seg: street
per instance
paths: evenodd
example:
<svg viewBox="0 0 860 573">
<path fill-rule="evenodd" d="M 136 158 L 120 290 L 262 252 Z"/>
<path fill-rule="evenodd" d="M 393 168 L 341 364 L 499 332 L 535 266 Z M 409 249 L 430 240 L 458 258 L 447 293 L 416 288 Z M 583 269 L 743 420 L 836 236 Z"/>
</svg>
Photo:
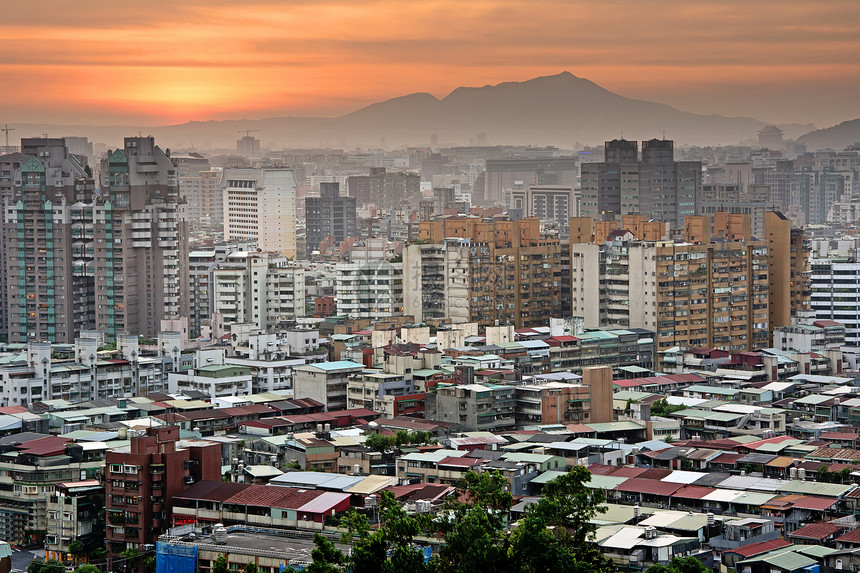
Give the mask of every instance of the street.
<svg viewBox="0 0 860 573">
<path fill-rule="evenodd" d="M 12 562 L 12 571 L 26 571 L 27 566 L 37 557 L 44 558 L 45 553 L 44 549 L 35 549 L 31 550 L 25 549 L 14 549 L 13 547 L 11 560 Z"/>
</svg>

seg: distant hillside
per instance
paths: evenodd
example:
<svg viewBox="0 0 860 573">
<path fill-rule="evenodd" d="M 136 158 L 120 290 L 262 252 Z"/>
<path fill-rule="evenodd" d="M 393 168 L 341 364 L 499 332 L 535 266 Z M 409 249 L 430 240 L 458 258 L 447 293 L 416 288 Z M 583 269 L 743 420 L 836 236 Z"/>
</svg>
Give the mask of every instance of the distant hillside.
<svg viewBox="0 0 860 573">
<path fill-rule="evenodd" d="M 849 146 L 856 144 L 860 145 L 860 119 L 853 119 L 855 120 L 846 121 L 832 127 L 816 130 L 801 136 L 797 141 L 806 145 L 809 150 L 813 150 L 825 148 L 830 148 L 838 150 L 842 150 Z"/>
<path fill-rule="evenodd" d="M 427 145 L 432 134 L 437 134 L 439 142 L 464 144 L 484 132 L 491 144 L 550 144 L 569 147 L 575 143 L 596 144 L 619 137 L 641 140 L 666 136 L 681 144 L 716 145 L 734 144 L 754 137 L 764 123 L 752 118 L 697 114 L 680 111 L 663 104 L 626 98 L 611 92 L 588 80 L 564 72 L 557 75 L 481 87 L 460 87 L 441 100 L 428 93 L 417 93 L 377 103 L 338 118 L 309 118 L 287 117 L 247 120 L 192 122 L 178 125 L 157 127 L 17 126 L 16 135 L 47 133 L 59 135 L 88 135 L 92 140 L 118 145 L 124 135 L 141 132 L 154 135 L 162 147 L 186 147 L 234 149 L 239 130 L 256 129 L 264 147 L 276 148 L 323 145 L 343 147 L 378 146 L 383 138 L 387 146 Z M 795 126 L 783 126 L 789 137 L 802 132 Z"/>
</svg>

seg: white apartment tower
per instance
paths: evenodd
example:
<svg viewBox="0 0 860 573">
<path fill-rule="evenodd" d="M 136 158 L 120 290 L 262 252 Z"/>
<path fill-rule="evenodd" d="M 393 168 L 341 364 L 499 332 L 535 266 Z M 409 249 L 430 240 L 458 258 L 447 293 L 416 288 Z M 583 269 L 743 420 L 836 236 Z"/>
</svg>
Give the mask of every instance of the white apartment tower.
<svg viewBox="0 0 860 573">
<path fill-rule="evenodd" d="M 224 240 L 228 242 L 236 241 L 257 240 L 259 250 L 277 252 L 286 257 L 296 259 L 296 183 L 292 170 L 281 168 L 230 168 L 224 170 L 221 180 L 224 208 Z"/>
</svg>

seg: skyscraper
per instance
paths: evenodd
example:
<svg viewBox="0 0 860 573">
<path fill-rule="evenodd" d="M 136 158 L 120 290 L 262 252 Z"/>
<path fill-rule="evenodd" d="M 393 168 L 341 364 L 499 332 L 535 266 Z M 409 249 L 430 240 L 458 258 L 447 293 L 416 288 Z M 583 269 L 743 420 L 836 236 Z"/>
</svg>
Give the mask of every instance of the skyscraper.
<svg viewBox="0 0 860 573">
<path fill-rule="evenodd" d="M 31 138 L 22 140 L 22 155 L 9 172 L 12 184 L 4 198 L 4 236 L 6 246 L 7 318 L 9 342 L 48 341 L 71 343 L 80 329 L 94 328 L 93 313 L 95 299 L 93 284 L 94 269 L 93 232 L 96 210 L 93 202 L 94 181 L 84 158 L 69 153 L 63 139 Z M 104 221 L 104 210 L 99 208 L 98 217 Z"/>
<path fill-rule="evenodd" d="M 175 168 L 169 157 L 155 143 L 153 137 L 129 137 L 124 139 L 124 148 L 112 151 L 102 160 L 101 177 L 101 195 L 97 198 L 92 243 L 95 290 L 95 329 L 103 330 L 108 340 L 123 332 L 153 336 L 161 329 L 161 319 L 175 319 L 188 314 L 188 293 L 184 286 L 188 284 L 187 247 L 187 223 L 179 218 L 179 193 Z"/>
<path fill-rule="evenodd" d="M 313 251 L 319 249 L 320 242 L 331 236 L 338 243 L 349 237 L 356 235 L 356 201 L 354 197 L 344 197 L 339 195 L 339 183 L 320 183 L 320 197 L 307 197 L 305 204 L 306 232 L 306 247 L 308 259 Z"/>
<path fill-rule="evenodd" d="M 636 142 L 621 139 L 605 142 L 605 161 L 601 163 L 584 163 L 581 168 L 582 196 L 581 212 L 583 216 L 597 219 L 626 214 L 641 214 L 650 219 L 669 222 L 673 227 L 682 227 L 684 217 L 696 214 L 696 199 L 701 192 L 702 182 L 701 163 L 692 161 L 674 161 L 673 141 L 654 139 L 642 142 L 642 157 L 639 161 Z"/>
<path fill-rule="evenodd" d="M 230 168 L 223 171 L 221 182 L 224 205 L 224 241 L 234 241 L 256 240 L 261 251 L 274 251 L 291 258 L 296 258 L 296 183 L 292 170 L 281 168 Z"/>
</svg>

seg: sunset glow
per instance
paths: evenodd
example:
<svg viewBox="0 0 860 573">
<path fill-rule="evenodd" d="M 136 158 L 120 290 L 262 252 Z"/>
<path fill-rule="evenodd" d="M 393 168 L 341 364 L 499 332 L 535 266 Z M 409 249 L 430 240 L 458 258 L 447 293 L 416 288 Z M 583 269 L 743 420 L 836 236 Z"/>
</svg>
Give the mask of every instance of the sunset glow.
<svg viewBox="0 0 860 573">
<path fill-rule="evenodd" d="M 475 1 L 466 3 L 437 0 L 411 4 L 382 0 L 360 2 L 334 1 L 155 1 L 133 5 L 97 0 L 81 5 L 57 1 L 41 2 L 39 9 L 4 14 L 0 37 L 4 86 L 0 96 L 1 122 L 77 122 L 161 124 L 195 120 L 288 115 L 338 115 L 366 104 L 421 90 L 442 98 L 457 86 L 516 81 L 567 70 L 624 96 L 663 102 L 688 111 L 753 116 L 772 121 L 796 120 L 826 124 L 860 116 L 860 36 L 856 34 L 860 3 L 848 0 L 841 2 L 655 2 Z"/>
</svg>

